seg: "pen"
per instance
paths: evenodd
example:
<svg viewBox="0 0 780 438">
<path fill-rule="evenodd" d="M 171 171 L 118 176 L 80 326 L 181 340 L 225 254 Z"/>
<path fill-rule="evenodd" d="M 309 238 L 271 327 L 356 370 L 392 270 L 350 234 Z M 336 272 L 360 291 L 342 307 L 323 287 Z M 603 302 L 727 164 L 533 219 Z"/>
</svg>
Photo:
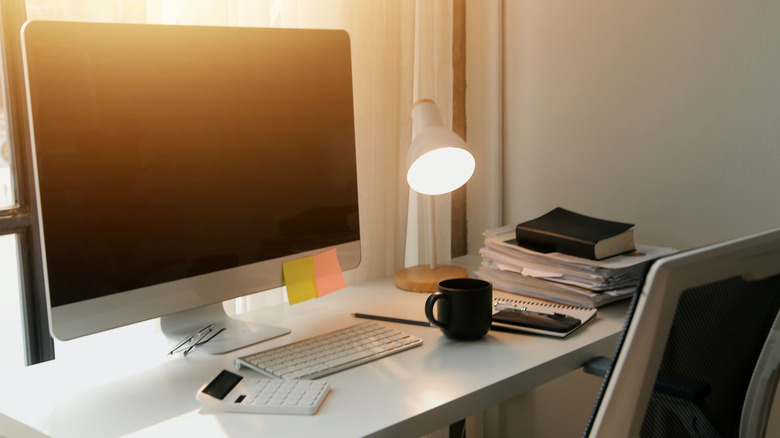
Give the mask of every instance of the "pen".
<svg viewBox="0 0 780 438">
<path fill-rule="evenodd" d="M 421 321 L 404 319 L 398 318 L 373 315 L 358 313 L 353 313 L 354 317 L 375 320 L 416 325 L 431 327 L 432 323 L 425 321 Z"/>
</svg>

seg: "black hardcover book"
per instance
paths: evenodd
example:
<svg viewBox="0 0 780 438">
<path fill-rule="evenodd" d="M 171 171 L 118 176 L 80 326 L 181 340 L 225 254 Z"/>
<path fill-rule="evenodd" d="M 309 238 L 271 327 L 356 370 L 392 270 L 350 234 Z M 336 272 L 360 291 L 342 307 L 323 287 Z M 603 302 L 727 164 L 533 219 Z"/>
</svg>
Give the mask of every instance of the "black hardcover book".
<svg viewBox="0 0 780 438">
<path fill-rule="evenodd" d="M 544 215 L 532 220 L 518 224 L 516 228 L 516 237 L 519 245 L 540 252 L 556 252 L 594 260 L 598 260 L 634 250 L 634 224 L 625 223 L 595 218 L 557 207 Z"/>
</svg>

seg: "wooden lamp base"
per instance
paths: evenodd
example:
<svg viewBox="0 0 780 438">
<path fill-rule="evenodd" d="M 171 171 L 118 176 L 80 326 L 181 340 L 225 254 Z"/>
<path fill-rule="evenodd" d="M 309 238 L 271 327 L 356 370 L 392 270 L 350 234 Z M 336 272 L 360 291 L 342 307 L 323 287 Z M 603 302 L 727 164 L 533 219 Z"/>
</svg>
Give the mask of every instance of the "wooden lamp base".
<svg viewBox="0 0 780 438">
<path fill-rule="evenodd" d="M 439 281 L 452 278 L 463 278 L 468 276 L 468 270 L 461 267 L 449 265 L 437 265 L 437 269 L 431 269 L 429 265 L 418 265 L 413 267 L 403 269 L 397 272 L 395 276 L 395 282 L 397 287 L 406 291 L 430 293 L 436 291 L 436 287 Z"/>
</svg>

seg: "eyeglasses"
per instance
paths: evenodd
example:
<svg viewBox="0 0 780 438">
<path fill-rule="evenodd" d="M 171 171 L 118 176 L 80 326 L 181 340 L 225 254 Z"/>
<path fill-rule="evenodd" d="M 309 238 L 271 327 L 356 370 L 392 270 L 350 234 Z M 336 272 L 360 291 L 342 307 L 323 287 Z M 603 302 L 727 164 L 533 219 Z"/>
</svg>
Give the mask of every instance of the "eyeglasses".
<svg viewBox="0 0 780 438">
<path fill-rule="evenodd" d="M 194 348 L 202 345 L 208 342 L 226 329 L 223 327 L 209 337 L 205 338 L 213 331 L 214 326 L 214 322 L 202 328 L 186 338 L 174 347 L 167 355 L 172 355 L 183 349 L 183 355 L 185 356 Z"/>
</svg>

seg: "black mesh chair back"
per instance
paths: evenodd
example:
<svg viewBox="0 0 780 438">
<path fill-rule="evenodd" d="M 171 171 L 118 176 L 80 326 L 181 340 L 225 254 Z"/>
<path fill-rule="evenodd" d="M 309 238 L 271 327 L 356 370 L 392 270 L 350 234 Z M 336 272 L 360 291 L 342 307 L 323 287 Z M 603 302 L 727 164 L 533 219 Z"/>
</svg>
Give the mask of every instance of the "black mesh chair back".
<svg viewBox="0 0 780 438">
<path fill-rule="evenodd" d="M 780 367 L 780 327 L 777 321 L 780 308 L 780 229 L 685 252 L 659 260 L 651 267 L 637 297 L 611 370 L 607 376 L 585 436 L 594 437 L 760 437 L 764 435 Z"/>
</svg>

